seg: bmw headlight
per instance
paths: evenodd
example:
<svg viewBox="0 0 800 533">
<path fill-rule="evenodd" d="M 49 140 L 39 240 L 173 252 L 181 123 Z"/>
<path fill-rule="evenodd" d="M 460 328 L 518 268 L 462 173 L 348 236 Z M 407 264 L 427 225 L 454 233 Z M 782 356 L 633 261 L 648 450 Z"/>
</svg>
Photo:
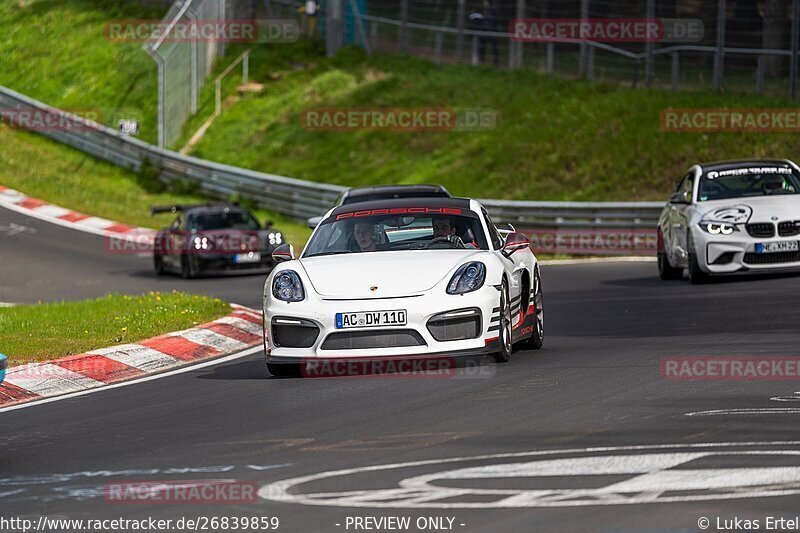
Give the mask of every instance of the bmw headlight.
<svg viewBox="0 0 800 533">
<path fill-rule="evenodd" d="M 738 230 L 735 224 L 723 222 L 702 221 L 699 225 L 702 230 L 710 234 L 715 235 L 729 235 Z"/>
<path fill-rule="evenodd" d="M 273 279 L 272 292 L 273 296 L 279 300 L 290 302 L 298 302 L 304 300 L 304 291 L 302 283 L 296 272 L 289 270 L 285 270 L 278 273 Z"/>
<path fill-rule="evenodd" d="M 272 232 L 268 234 L 269 244 L 273 246 L 276 246 L 282 244 L 282 234 L 279 232 Z"/>
<path fill-rule="evenodd" d="M 463 265 L 455 272 L 447 287 L 447 294 L 465 294 L 479 289 L 484 283 L 486 275 L 486 269 L 484 264 L 479 262 L 471 262 Z"/>
<path fill-rule="evenodd" d="M 193 242 L 195 250 L 207 250 L 209 247 L 209 242 L 207 237 L 195 236 Z"/>
</svg>

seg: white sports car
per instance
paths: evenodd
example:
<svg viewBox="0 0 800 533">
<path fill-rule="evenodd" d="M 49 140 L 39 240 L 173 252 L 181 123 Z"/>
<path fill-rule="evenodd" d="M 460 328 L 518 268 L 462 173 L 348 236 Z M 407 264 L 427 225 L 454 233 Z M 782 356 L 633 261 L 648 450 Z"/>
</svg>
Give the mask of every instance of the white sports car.
<svg viewBox="0 0 800 533">
<path fill-rule="evenodd" d="M 498 362 L 508 362 L 515 342 L 537 350 L 543 344 L 543 319 L 541 279 L 537 261 L 524 234 L 512 233 L 503 238 L 482 206 L 474 200 L 447 198 L 409 198 L 346 205 L 333 208 L 316 228 L 298 259 L 288 244 L 273 252 L 278 263 L 264 285 L 264 339 L 268 370 L 275 375 L 294 374 L 304 364 L 326 360 L 354 360 L 379 357 L 415 358 L 493 354 Z"/>
<path fill-rule="evenodd" d="M 661 279 L 679 279 L 687 267 L 691 283 L 702 283 L 711 275 L 751 272 L 800 271 L 800 168 L 793 162 L 785 160 L 723 162 L 693 166 L 677 184 L 676 189 L 661 214 L 658 226 L 658 266 Z"/>
</svg>

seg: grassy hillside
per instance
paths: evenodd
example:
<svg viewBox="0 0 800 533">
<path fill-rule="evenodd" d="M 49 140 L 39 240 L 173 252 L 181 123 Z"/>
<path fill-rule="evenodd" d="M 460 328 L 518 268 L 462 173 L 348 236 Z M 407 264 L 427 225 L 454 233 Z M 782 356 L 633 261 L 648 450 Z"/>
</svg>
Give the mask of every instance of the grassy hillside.
<svg viewBox="0 0 800 533">
<path fill-rule="evenodd" d="M 592 200 L 663 199 L 673 181 L 693 162 L 742 157 L 795 157 L 800 146 L 796 133 L 668 133 L 660 130 L 660 112 L 667 107 L 791 107 L 792 101 L 751 95 L 635 89 L 620 85 L 600 84 L 549 77 L 530 70 L 497 70 L 464 66 L 437 66 L 425 60 L 393 56 L 366 57 L 355 49 L 345 49 L 334 60 L 326 60 L 320 43 L 303 43 L 255 48 L 251 62 L 251 77 L 266 84 L 262 94 L 246 94 L 217 120 L 193 153 L 197 156 L 294 177 L 348 185 L 436 182 L 461 195 L 515 199 Z M 332 108 L 495 108 L 500 118 L 496 129 L 485 131 L 407 132 L 360 131 L 334 132 L 307 131 L 301 123 L 303 110 Z M 212 92 L 207 89 L 200 115 L 189 127 L 193 132 L 212 110 Z"/>
<path fill-rule="evenodd" d="M 138 118 L 141 122 L 141 138 L 150 142 L 156 141 L 157 75 L 155 62 L 142 50 L 141 43 L 109 42 L 104 33 L 105 24 L 110 20 L 127 19 L 161 19 L 165 12 L 165 6 L 146 2 L 126 2 L 119 0 L 1 0 L 0 5 L 0 84 L 54 106 L 70 110 L 99 111 L 105 124 L 113 126 L 117 117 Z"/>
</svg>

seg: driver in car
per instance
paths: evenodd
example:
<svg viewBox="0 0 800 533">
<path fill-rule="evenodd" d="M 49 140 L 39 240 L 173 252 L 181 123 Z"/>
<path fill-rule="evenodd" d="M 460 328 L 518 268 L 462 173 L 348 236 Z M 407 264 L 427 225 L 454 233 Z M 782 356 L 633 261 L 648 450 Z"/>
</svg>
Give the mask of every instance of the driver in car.
<svg viewBox="0 0 800 533">
<path fill-rule="evenodd" d="M 388 249 L 381 241 L 379 226 L 368 222 L 358 222 L 354 225 L 353 232 L 353 237 L 356 247 L 353 247 L 353 251 L 370 252 Z"/>
<path fill-rule="evenodd" d="M 432 223 L 433 233 L 433 239 L 445 239 L 456 247 L 463 248 L 473 248 L 477 246 L 470 244 L 465 244 L 461 238 L 456 235 L 456 227 L 452 225 L 451 220 L 446 217 L 438 217 L 433 219 Z"/>
</svg>

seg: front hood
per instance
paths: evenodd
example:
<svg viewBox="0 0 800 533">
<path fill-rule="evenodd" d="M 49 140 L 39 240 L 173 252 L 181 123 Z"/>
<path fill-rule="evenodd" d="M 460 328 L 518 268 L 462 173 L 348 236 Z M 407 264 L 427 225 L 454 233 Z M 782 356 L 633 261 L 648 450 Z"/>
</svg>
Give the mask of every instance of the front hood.
<svg viewBox="0 0 800 533">
<path fill-rule="evenodd" d="M 748 198 L 733 200 L 720 200 L 709 202 L 705 202 L 699 206 L 698 212 L 699 220 L 727 221 L 735 223 L 758 222 L 776 222 L 788 220 L 800 220 L 800 194 L 792 195 L 770 196 Z"/>
<path fill-rule="evenodd" d="M 410 296 L 422 294 L 444 280 L 446 284 L 454 270 L 463 263 L 472 260 L 477 260 L 488 252 L 472 250 L 417 250 L 405 251 L 358 253 L 301 259 L 300 261 L 314 289 L 322 298 L 337 299 L 371 299 Z"/>
</svg>

